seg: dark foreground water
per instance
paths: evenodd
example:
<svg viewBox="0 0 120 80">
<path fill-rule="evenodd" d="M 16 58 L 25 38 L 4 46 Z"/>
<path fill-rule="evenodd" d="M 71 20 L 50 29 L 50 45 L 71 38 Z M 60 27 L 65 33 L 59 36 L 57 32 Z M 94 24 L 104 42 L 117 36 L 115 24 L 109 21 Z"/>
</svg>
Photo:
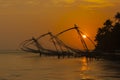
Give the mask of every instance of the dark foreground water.
<svg viewBox="0 0 120 80">
<path fill-rule="evenodd" d="M 120 62 L 118 61 L 99 60 L 91 59 L 86 59 L 85 57 L 81 58 L 71 58 L 57 59 L 57 57 L 39 57 L 39 55 L 35 54 L 28 53 L 14 52 L 15 53 L 11 52 L 4 53 L 6 52 L 0 52 L 0 80 L 120 80 Z"/>
</svg>

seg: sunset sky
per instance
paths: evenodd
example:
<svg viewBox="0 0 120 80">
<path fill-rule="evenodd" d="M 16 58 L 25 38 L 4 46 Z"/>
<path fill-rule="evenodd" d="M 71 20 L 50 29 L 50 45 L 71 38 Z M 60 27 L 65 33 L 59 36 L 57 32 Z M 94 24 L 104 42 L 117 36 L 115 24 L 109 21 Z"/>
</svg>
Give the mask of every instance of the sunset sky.
<svg viewBox="0 0 120 80">
<path fill-rule="evenodd" d="M 0 50 L 14 50 L 19 49 L 19 44 L 23 41 L 32 37 L 33 36 L 37 37 L 38 36 L 49 31 L 51 31 L 55 34 L 65 29 L 70 28 L 74 26 L 74 24 L 77 24 L 79 26 L 80 30 L 84 32 L 90 37 L 94 40 L 98 27 L 102 27 L 102 25 L 106 19 L 110 19 L 109 18 L 114 20 L 114 15 L 118 12 L 120 12 L 120 0 L 0 0 Z M 69 42 L 69 38 L 65 39 Z M 68 35 L 69 37 L 71 36 L 69 35 Z"/>
</svg>

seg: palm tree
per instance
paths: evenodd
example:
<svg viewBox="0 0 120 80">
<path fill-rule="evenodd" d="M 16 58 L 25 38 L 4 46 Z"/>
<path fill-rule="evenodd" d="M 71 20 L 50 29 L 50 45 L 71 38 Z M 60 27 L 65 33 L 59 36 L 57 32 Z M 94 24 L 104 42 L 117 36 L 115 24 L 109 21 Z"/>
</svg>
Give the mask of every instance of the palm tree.
<svg viewBox="0 0 120 80">
<path fill-rule="evenodd" d="M 118 22 L 119 24 L 120 22 L 120 13 L 118 11 L 117 14 L 116 13 L 115 18 Z"/>
<path fill-rule="evenodd" d="M 103 27 L 99 28 L 97 33 L 95 37 L 95 41 L 97 42 L 96 50 L 99 49 L 97 50 L 109 51 L 120 50 L 120 13 L 118 12 L 115 16 L 116 22 L 114 25 L 113 23 L 110 19 L 106 20 L 104 24 L 103 23 Z"/>
<path fill-rule="evenodd" d="M 110 40 L 107 40 L 111 38 L 110 36 L 111 36 L 112 29 L 113 27 L 112 22 L 109 18 L 108 21 L 107 19 L 103 25 L 104 25 L 104 26 L 98 29 L 98 31 L 95 37 L 95 41 L 97 42 L 97 47 L 95 48 L 99 48 L 103 50 L 108 50 L 110 47 Z"/>
<path fill-rule="evenodd" d="M 112 21 L 109 19 L 105 21 L 107 22 L 104 23 L 105 28 L 104 26 L 105 30 L 106 31 L 111 31 L 113 27 L 112 25 Z"/>
</svg>

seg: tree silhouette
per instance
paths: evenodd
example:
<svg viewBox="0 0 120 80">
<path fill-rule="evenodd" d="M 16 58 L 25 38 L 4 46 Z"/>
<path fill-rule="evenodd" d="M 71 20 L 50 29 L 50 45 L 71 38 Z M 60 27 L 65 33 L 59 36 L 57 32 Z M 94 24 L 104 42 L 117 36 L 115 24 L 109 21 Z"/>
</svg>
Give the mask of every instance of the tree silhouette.
<svg viewBox="0 0 120 80">
<path fill-rule="evenodd" d="M 119 22 L 117 23 L 120 23 L 120 13 L 119 12 L 115 15 L 115 19 Z"/>
<path fill-rule="evenodd" d="M 97 33 L 95 37 L 95 40 L 97 43 L 95 50 L 107 51 L 108 52 L 113 51 L 120 50 L 120 13 L 117 13 L 115 16 L 115 18 L 117 22 L 116 21 L 114 25 L 113 25 L 111 20 L 110 19 L 106 20 L 104 24 L 103 23 L 103 27 L 99 28 L 98 29 Z"/>
</svg>

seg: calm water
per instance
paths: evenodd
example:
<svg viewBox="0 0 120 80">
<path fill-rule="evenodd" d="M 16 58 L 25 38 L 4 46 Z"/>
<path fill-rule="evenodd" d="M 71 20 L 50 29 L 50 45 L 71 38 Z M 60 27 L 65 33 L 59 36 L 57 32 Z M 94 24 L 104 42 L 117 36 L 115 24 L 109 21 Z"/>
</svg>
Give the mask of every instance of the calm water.
<svg viewBox="0 0 120 80">
<path fill-rule="evenodd" d="M 71 58 L 57 59 L 57 57 L 39 57 L 39 55 L 35 54 L 27 53 L 13 52 L 15 53 L 10 52 L 6 53 L 0 52 L 0 80 L 120 80 L 120 62 L 115 61 L 99 60 L 86 59 L 85 57 L 81 58 Z"/>
</svg>

